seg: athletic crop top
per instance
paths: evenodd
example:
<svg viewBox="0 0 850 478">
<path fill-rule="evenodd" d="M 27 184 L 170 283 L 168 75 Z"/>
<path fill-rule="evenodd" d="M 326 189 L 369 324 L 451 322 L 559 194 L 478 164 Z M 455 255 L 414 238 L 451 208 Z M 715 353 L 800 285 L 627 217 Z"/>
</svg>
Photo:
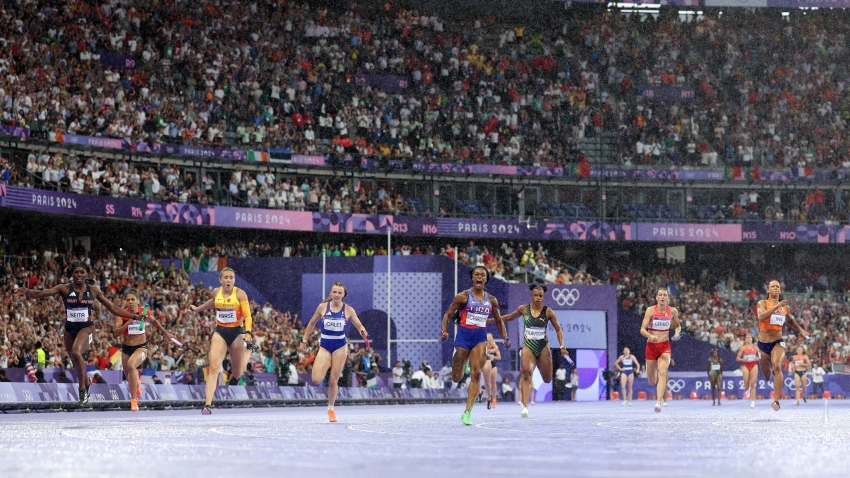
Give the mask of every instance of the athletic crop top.
<svg viewBox="0 0 850 478">
<path fill-rule="evenodd" d="M 667 306 L 663 312 L 656 306 L 653 314 L 647 328 L 648 331 L 657 332 L 665 332 L 670 330 L 672 319 L 672 314 L 670 306 Z"/>
<path fill-rule="evenodd" d="M 743 362 L 747 363 L 756 362 L 758 359 L 758 349 L 754 346 L 747 346 L 743 348 L 743 352 L 742 356 Z"/>
<path fill-rule="evenodd" d="M 143 335 L 146 333 L 146 329 L 141 329 L 141 322 L 133 320 L 128 318 L 122 317 L 123 322 L 125 323 L 132 320 L 132 322 L 124 332 L 123 335 L 126 336 Z M 129 312 L 140 315 L 143 309 L 139 308 L 134 312 L 128 309 L 124 309 Z M 151 317 L 153 312 L 149 309 L 147 312 L 146 317 Z"/>
<path fill-rule="evenodd" d="M 805 355 L 794 355 L 793 357 L 793 361 L 795 369 L 799 368 L 800 369 L 806 368 L 805 367 Z"/>
<path fill-rule="evenodd" d="M 216 294 L 214 305 L 216 314 L 216 324 L 225 327 L 238 327 L 242 325 L 243 320 L 243 315 L 237 295 L 238 288 L 235 286 L 228 297 L 224 297 L 223 292 L 223 288 L 219 288 Z"/>
<path fill-rule="evenodd" d="M 327 307 L 325 313 L 318 323 L 318 326 L 321 331 L 321 339 L 326 340 L 346 340 L 346 331 L 349 323 L 345 315 L 345 304 L 343 303 L 342 307 L 338 312 L 333 312 L 331 308 L 331 302 L 327 302 Z"/>
<path fill-rule="evenodd" d="M 628 372 L 633 371 L 633 360 L 631 356 L 627 357 L 624 357 L 622 361 L 622 367 L 625 372 Z"/>
<path fill-rule="evenodd" d="M 764 320 L 759 320 L 759 330 L 777 330 L 781 331 L 787 318 L 787 314 L 791 312 L 787 306 L 782 306 L 770 315 L 770 317 Z M 767 298 L 764 302 L 768 309 L 770 308 L 776 303 Z"/>
<path fill-rule="evenodd" d="M 67 295 L 63 297 L 63 300 L 66 312 L 66 318 L 67 322 L 73 322 L 82 323 L 92 321 L 92 309 L 94 302 L 94 298 L 90 288 L 87 284 L 84 292 L 75 291 L 73 283 L 69 283 L 69 291 Z"/>
<path fill-rule="evenodd" d="M 480 301 L 475 298 L 471 288 L 468 292 L 468 300 L 465 308 L 460 311 L 460 320 L 459 324 L 461 327 L 473 329 L 486 328 L 488 319 L 492 316 L 490 297 L 485 291 L 484 298 Z"/>
</svg>

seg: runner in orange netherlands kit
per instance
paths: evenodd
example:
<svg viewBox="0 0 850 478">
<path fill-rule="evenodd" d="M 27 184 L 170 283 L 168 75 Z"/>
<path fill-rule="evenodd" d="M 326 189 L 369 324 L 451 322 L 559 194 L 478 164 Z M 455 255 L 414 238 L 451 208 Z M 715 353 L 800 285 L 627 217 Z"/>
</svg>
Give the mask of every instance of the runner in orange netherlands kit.
<svg viewBox="0 0 850 478">
<path fill-rule="evenodd" d="M 748 334 L 745 338 L 744 346 L 740 348 L 736 360 L 741 363 L 741 368 L 743 379 L 743 383 L 745 391 L 745 400 L 749 396 L 751 403 L 750 408 L 755 408 L 755 389 L 758 371 L 759 352 L 757 348 L 753 343 L 753 336 Z"/>
<path fill-rule="evenodd" d="M 671 349 L 669 341 L 669 332 L 671 325 L 675 328 L 674 342 L 681 337 L 681 325 L 679 321 L 679 313 L 676 308 L 669 306 L 669 296 L 666 289 L 658 289 L 656 295 L 657 304 L 647 309 L 641 326 L 640 333 L 647 338 L 646 351 L 646 366 L 647 378 L 651 386 L 656 384 L 657 400 L 653 410 L 657 413 L 661 411 L 661 403 L 664 399 L 667 388 L 668 369 L 671 361 Z"/>
<path fill-rule="evenodd" d="M 794 327 L 808 340 L 810 335 L 797 322 L 791 313 L 786 301 L 780 299 L 781 288 L 778 281 L 774 280 L 767 285 L 768 298 L 759 302 L 758 307 L 759 340 L 757 345 L 762 354 L 760 360 L 760 365 L 765 381 L 769 382 L 772 374 L 774 379 L 774 401 L 771 407 L 778 412 L 780 408 L 779 400 L 784 382 L 782 364 L 785 357 L 785 343 L 782 337 L 783 327 L 788 319 Z"/>
</svg>

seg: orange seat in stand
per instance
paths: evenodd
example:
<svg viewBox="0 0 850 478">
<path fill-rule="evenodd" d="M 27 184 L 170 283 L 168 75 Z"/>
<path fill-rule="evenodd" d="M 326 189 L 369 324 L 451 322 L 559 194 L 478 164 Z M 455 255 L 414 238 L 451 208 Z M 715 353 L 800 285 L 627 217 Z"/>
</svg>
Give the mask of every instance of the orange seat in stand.
<svg viewBox="0 0 850 478">
<path fill-rule="evenodd" d="M 832 397 L 831 392 L 829 391 L 824 391 L 823 394 L 823 398 L 826 399 L 831 399 Z"/>
<path fill-rule="evenodd" d="M 698 400 L 699 398 L 698 393 L 695 391 L 691 391 L 690 394 L 690 399 L 693 400 Z"/>
<path fill-rule="evenodd" d="M 647 395 L 646 392 L 642 391 L 639 391 L 637 397 L 637 398 L 641 400 L 645 400 L 647 399 Z"/>
<path fill-rule="evenodd" d="M 615 391 L 614 391 L 612 392 L 611 393 L 611 400 L 618 400 L 620 399 L 619 392 Z"/>
</svg>

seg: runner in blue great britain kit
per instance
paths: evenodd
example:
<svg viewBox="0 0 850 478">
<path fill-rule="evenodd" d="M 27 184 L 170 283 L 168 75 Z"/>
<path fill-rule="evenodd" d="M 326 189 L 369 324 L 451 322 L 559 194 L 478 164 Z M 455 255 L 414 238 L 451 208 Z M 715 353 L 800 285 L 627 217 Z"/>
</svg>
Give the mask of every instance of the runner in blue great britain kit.
<svg viewBox="0 0 850 478">
<path fill-rule="evenodd" d="M 441 339 L 445 341 L 449 336 L 448 330 L 450 322 L 453 318 L 458 322 L 458 330 L 455 339 L 455 349 L 452 361 L 452 374 L 453 388 L 457 388 L 457 383 L 462 377 L 467 359 L 471 369 L 471 381 L 469 385 L 466 409 L 462 416 L 463 425 L 471 425 L 471 410 L 480 390 L 480 377 L 486 358 L 487 333 L 486 328 L 488 318 L 493 318 L 504 340 L 506 349 L 511 347 L 505 326 L 500 315 L 498 301 L 484 290 L 489 278 L 489 272 L 483 267 L 476 267 L 470 273 L 473 285 L 469 290 L 462 292 L 455 297 L 442 319 Z"/>
</svg>

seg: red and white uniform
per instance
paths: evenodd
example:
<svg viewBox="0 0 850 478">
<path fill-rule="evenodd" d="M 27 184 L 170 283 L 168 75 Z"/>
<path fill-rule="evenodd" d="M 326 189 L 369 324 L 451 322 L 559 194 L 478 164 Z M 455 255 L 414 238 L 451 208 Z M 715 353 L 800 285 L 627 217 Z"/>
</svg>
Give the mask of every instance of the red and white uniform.
<svg viewBox="0 0 850 478">
<path fill-rule="evenodd" d="M 654 307 L 654 312 L 647 327 L 647 331 L 652 332 L 663 332 L 667 333 L 670 329 L 672 321 L 672 311 L 669 305 L 663 311 L 657 306 Z M 671 349 L 669 340 L 661 342 L 647 342 L 646 347 L 646 360 L 656 360 L 664 354 L 671 354 Z"/>
</svg>

